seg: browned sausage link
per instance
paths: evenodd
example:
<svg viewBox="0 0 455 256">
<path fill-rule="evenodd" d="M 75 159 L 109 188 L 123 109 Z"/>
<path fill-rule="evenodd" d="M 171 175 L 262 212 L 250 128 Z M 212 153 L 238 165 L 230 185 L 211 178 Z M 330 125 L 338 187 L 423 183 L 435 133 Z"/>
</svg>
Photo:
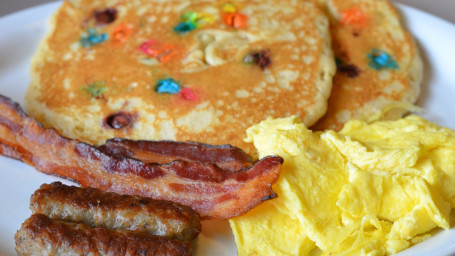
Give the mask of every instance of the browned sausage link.
<svg viewBox="0 0 455 256">
<path fill-rule="evenodd" d="M 140 140 L 136 141 L 122 138 L 115 138 L 109 140 L 103 145 L 98 148 L 105 153 L 119 157 L 132 157 L 148 163 L 158 163 L 162 164 L 171 162 L 175 160 L 194 161 L 205 163 L 212 163 L 225 170 L 230 171 L 234 171 L 246 168 L 252 165 L 251 157 L 239 148 L 229 145 L 212 145 L 194 142 L 157 141 L 150 141 Z"/>
<path fill-rule="evenodd" d="M 83 223 L 92 227 L 103 227 L 111 229 L 132 230 L 146 232 L 154 235 L 165 236 L 172 238 L 190 241 L 196 237 L 201 230 L 200 216 L 189 207 L 180 204 L 167 201 L 154 200 L 149 198 L 119 194 L 110 192 L 104 192 L 100 190 L 92 188 L 83 188 L 65 185 L 59 182 L 55 182 L 50 184 L 43 184 L 32 196 L 30 202 L 30 207 L 33 213 L 42 213 L 53 219 L 60 219 L 66 221 Z"/>
<path fill-rule="evenodd" d="M 95 256 L 102 255 L 127 255 L 131 256 L 136 255 L 140 256 L 149 255 L 191 255 L 191 243 L 184 241 L 167 238 L 134 231 L 116 230 L 101 228 L 92 228 L 84 224 L 53 220 L 42 214 L 34 214 L 23 223 L 21 229 L 15 234 L 16 251 L 19 256 L 38 255 L 91 255 Z"/>
</svg>

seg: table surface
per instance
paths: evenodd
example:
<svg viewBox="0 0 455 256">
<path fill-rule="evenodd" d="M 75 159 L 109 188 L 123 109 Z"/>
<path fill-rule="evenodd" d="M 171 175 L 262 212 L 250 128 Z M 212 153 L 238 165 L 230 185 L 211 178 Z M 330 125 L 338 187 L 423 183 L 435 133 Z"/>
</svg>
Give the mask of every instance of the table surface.
<svg viewBox="0 0 455 256">
<path fill-rule="evenodd" d="M 452 14 L 455 12 L 455 0 L 393 0 L 393 2 L 403 3 L 405 4 L 422 10 L 440 17 L 455 24 L 455 15 Z M 49 2 L 51 2 L 54 0 L 0 0 L 0 16 L 2 16 L 27 8 Z"/>
</svg>

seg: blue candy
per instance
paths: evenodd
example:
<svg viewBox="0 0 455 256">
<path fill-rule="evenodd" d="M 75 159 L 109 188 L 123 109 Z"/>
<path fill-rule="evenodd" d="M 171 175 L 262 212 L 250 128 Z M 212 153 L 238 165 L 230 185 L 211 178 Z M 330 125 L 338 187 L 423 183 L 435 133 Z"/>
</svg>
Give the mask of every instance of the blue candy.
<svg viewBox="0 0 455 256">
<path fill-rule="evenodd" d="M 88 35 L 83 35 L 80 40 L 81 45 L 85 48 L 88 48 L 101 43 L 107 40 L 108 37 L 106 33 L 99 34 L 92 28 L 91 28 L 87 30 Z"/>
<path fill-rule="evenodd" d="M 174 31 L 178 33 L 179 34 L 183 34 L 191 31 L 197 28 L 197 26 L 194 22 L 190 21 L 186 21 L 188 22 L 181 22 L 176 26 L 174 27 Z"/>
<path fill-rule="evenodd" d="M 398 65 L 392 56 L 381 50 L 375 49 L 373 49 L 369 54 L 368 52 L 367 57 L 370 59 L 369 66 L 374 69 L 379 70 L 388 68 L 389 69 L 399 69 Z"/>
<path fill-rule="evenodd" d="M 160 93 L 164 93 L 175 94 L 179 93 L 181 88 L 179 84 L 174 79 L 170 78 L 166 79 L 163 79 L 159 80 L 155 89 L 156 92 Z"/>
<path fill-rule="evenodd" d="M 341 58 L 337 57 L 336 56 L 335 61 L 337 67 L 341 67 L 343 64 L 343 62 Z"/>
</svg>

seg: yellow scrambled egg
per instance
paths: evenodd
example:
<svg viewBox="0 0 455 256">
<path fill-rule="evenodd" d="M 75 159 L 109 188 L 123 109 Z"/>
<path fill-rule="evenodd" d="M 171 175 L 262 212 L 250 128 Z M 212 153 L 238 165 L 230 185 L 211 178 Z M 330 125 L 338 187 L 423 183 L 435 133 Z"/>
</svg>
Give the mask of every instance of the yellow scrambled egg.
<svg viewBox="0 0 455 256">
<path fill-rule="evenodd" d="M 274 154 L 282 156 L 285 160 L 280 178 L 273 187 L 279 198 L 265 202 L 245 215 L 229 220 L 236 240 L 239 255 L 388 255 L 399 252 L 428 237 L 430 231 L 438 227 L 450 229 L 451 208 L 455 208 L 455 131 L 439 127 L 417 116 L 410 116 L 397 121 L 383 121 L 369 124 L 359 121 L 350 121 L 340 133 L 332 131 L 312 133 L 295 117 L 279 119 L 269 119 L 247 130 L 248 140 L 254 143 L 261 157 Z"/>
</svg>

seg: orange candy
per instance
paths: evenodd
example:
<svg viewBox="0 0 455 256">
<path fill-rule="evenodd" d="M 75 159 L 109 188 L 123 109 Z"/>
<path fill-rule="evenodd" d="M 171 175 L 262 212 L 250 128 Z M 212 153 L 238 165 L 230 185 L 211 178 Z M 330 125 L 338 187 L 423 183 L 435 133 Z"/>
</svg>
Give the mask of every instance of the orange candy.
<svg viewBox="0 0 455 256">
<path fill-rule="evenodd" d="M 157 54 L 156 57 L 161 63 L 165 63 L 170 61 L 171 59 L 177 55 L 178 51 L 177 47 L 176 47 L 172 45 L 163 45 L 163 46 Z"/>
<path fill-rule="evenodd" d="M 232 13 L 227 13 L 227 12 L 223 14 L 223 20 L 225 24 L 231 27 L 238 28 L 242 28 L 246 26 L 247 22 L 247 16 L 244 14 L 236 12 Z"/>
<path fill-rule="evenodd" d="M 128 38 L 131 34 L 132 33 L 132 29 L 131 26 L 123 24 L 114 28 L 113 32 L 112 33 L 113 43 L 117 45 L 119 45 L 125 43 Z"/>
<path fill-rule="evenodd" d="M 353 7 L 342 12 L 342 16 L 340 21 L 341 25 L 345 25 L 352 26 L 360 28 L 365 28 L 363 27 L 369 26 L 368 25 L 370 18 L 362 11 L 359 8 Z"/>
</svg>

